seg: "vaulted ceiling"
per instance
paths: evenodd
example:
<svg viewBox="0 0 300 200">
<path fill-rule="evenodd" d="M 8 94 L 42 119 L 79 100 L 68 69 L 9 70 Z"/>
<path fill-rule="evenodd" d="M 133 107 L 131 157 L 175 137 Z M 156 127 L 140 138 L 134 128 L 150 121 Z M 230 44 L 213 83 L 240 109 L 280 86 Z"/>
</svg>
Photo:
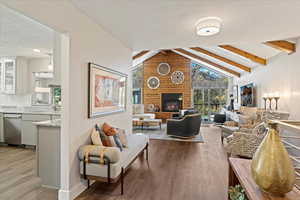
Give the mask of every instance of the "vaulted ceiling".
<svg viewBox="0 0 300 200">
<path fill-rule="evenodd" d="M 268 67 L 268 61 L 272 58 L 281 54 L 286 54 L 291 52 L 295 50 L 295 43 L 287 41 L 268 42 L 271 44 L 244 45 L 223 45 L 208 47 L 201 47 L 183 48 L 171 49 L 172 51 L 188 58 L 195 62 L 199 63 L 209 68 L 213 69 L 222 73 L 228 76 L 239 77 L 245 74 L 250 73 L 257 67 Z M 145 50 L 143 51 L 135 52 L 133 55 L 133 66 L 137 66 L 153 56 L 160 52 L 160 50 L 151 51 Z M 278 43 L 284 46 L 274 46 Z M 287 46 L 291 48 L 285 49 L 282 48 Z"/>
<path fill-rule="evenodd" d="M 215 46 L 225 44 L 258 44 L 265 41 L 272 40 L 280 40 L 295 37 L 300 35 L 300 0 L 253 0 L 249 1 L 235 0 L 130 0 L 116 0 L 112 1 L 102 0 L 71 0 L 77 7 L 93 20 L 103 27 L 127 46 L 135 51 L 178 48 L 204 46 Z M 223 21 L 223 26 L 220 34 L 209 38 L 196 36 L 195 31 L 195 24 L 201 17 L 214 16 L 220 17 Z"/>
</svg>

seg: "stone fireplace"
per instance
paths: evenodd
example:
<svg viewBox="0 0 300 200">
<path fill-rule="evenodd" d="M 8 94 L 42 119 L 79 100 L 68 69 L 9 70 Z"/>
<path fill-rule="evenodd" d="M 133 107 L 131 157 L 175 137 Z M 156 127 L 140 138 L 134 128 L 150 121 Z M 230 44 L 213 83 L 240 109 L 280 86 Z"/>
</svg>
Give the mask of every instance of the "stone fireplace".
<svg viewBox="0 0 300 200">
<path fill-rule="evenodd" d="M 162 98 L 161 96 L 162 101 L 161 106 L 162 104 L 162 112 L 177 112 L 182 109 L 183 99 L 183 94 L 181 93 L 162 93 Z"/>
</svg>

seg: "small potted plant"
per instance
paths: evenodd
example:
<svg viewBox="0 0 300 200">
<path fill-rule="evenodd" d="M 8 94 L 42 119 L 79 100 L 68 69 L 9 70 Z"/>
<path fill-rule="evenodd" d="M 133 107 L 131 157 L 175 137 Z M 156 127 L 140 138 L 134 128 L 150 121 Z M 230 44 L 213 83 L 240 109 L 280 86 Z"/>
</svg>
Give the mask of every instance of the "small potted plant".
<svg viewBox="0 0 300 200">
<path fill-rule="evenodd" d="M 235 185 L 237 186 L 233 186 L 229 187 L 228 195 L 230 200 L 248 200 L 248 198 L 246 197 L 244 189 L 240 186 L 242 185 Z"/>
</svg>

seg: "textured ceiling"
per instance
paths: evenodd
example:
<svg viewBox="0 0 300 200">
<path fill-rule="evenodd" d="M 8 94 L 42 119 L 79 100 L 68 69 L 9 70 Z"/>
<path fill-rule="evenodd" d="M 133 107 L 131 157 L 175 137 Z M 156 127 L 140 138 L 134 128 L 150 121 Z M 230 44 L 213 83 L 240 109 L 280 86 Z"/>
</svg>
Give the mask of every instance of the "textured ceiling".
<svg viewBox="0 0 300 200">
<path fill-rule="evenodd" d="M 7 8 L 0 5 L 0 56 L 17 56 L 40 57 L 45 57 L 48 53 L 52 52 L 53 46 L 54 36 L 54 32 L 49 28 L 38 23 Z M 33 49 L 40 49 L 42 53 L 37 53 L 33 52 Z"/>
<path fill-rule="evenodd" d="M 181 47 L 206 46 L 215 46 L 221 44 L 258 43 L 270 40 L 283 39 L 300 36 L 300 0 L 253 0 L 249 1 L 233 0 L 150 0 L 116 0 L 112 1 L 102 0 L 71 0 L 78 8 L 126 45 L 136 51 L 148 49 L 152 50 L 159 49 L 169 49 Z M 214 16 L 220 17 L 223 21 L 223 26 L 222 31 L 218 35 L 210 37 L 199 37 L 195 35 L 195 24 L 201 17 Z"/>
</svg>

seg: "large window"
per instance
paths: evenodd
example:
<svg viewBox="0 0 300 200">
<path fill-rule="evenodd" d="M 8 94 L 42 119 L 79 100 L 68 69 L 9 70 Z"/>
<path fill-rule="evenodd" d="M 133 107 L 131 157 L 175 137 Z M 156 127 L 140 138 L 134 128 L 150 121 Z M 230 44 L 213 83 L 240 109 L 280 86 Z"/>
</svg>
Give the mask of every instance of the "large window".
<svg viewBox="0 0 300 200">
<path fill-rule="evenodd" d="M 228 78 L 222 74 L 208 68 L 202 66 L 196 63 L 191 63 L 192 71 L 192 76 L 193 98 L 194 108 L 198 110 L 202 115 L 203 120 L 209 122 L 212 120 L 214 114 L 218 113 L 223 106 L 226 105 L 228 96 Z"/>
<path fill-rule="evenodd" d="M 142 65 L 132 71 L 132 82 L 133 100 L 133 104 L 142 104 L 142 97 L 143 79 L 143 69 Z"/>
</svg>

